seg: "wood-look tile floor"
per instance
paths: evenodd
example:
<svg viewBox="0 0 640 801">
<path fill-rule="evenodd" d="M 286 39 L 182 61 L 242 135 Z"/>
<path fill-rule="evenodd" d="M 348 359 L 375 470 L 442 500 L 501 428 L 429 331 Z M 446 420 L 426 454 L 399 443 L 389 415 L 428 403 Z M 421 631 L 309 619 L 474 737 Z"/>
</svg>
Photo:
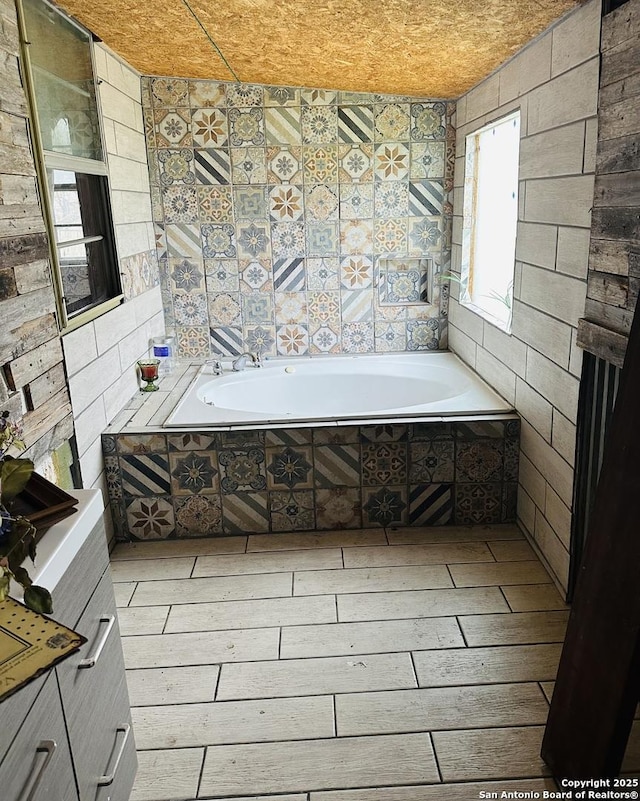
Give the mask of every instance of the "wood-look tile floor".
<svg viewBox="0 0 640 801">
<path fill-rule="evenodd" d="M 536 556 L 515 526 L 376 530 L 252 536 L 119 545 L 111 556 L 140 769 L 130 801 L 177 801 L 181 799 L 230 799 L 248 801 L 475 801 L 483 791 L 556 789 L 538 753 L 569 611 Z"/>
</svg>

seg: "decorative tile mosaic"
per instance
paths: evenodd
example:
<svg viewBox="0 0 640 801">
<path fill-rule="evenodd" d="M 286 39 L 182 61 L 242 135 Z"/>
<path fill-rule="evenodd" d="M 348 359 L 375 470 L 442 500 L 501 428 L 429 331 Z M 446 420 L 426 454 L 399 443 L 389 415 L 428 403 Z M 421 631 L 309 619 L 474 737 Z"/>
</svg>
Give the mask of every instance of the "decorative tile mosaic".
<svg viewBox="0 0 640 801">
<path fill-rule="evenodd" d="M 341 331 L 343 350 L 348 353 L 358 353 L 373 352 L 374 348 L 373 322 L 351 322 L 349 323 L 343 323 Z"/>
<path fill-rule="evenodd" d="M 374 488 L 363 488 L 363 527 L 380 525 L 381 526 L 402 525 L 407 523 L 407 487 L 384 487 L 380 489 Z"/>
<path fill-rule="evenodd" d="M 226 534 L 242 534 L 268 532 L 269 528 L 268 496 L 266 492 L 241 492 L 222 496 L 223 520 L 223 527 Z"/>
<path fill-rule="evenodd" d="M 197 189 L 198 194 L 199 212 L 200 219 L 203 223 L 208 222 L 229 223 L 233 222 L 233 205 L 230 187 L 226 186 L 202 186 Z"/>
<path fill-rule="evenodd" d="M 411 144 L 410 177 L 412 180 L 430 178 L 439 178 L 444 176 L 445 172 L 445 142 L 427 142 L 423 143 L 413 142 Z"/>
<path fill-rule="evenodd" d="M 187 292 L 178 292 L 173 295 L 173 307 L 174 317 L 177 325 L 182 326 L 191 326 L 206 325 L 209 319 L 207 307 L 207 297 L 205 293 Z"/>
<path fill-rule="evenodd" d="M 187 80 L 175 78 L 151 78 L 151 101 L 155 107 L 189 106 L 189 84 Z"/>
<path fill-rule="evenodd" d="M 447 525 L 453 521 L 453 484 L 420 484 L 415 486 L 411 486 L 409 492 L 409 514 L 408 525 L 413 526 L 426 526 Z"/>
<path fill-rule="evenodd" d="M 409 171 L 409 147 L 401 143 L 389 143 L 377 145 L 375 149 L 375 179 L 382 181 L 398 181 L 406 178 Z"/>
<path fill-rule="evenodd" d="M 338 117 L 338 137 L 341 142 L 369 142 L 373 141 L 373 107 L 370 105 L 364 105 L 344 106 L 339 106 L 337 111 Z"/>
<path fill-rule="evenodd" d="M 339 210 L 340 218 L 344 220 L 373 217 L 373 199 L 374 195 L 373 190 L 373 184 L 369 183 L 362 183 L 344 184 L 340 185 L 340 203 Z"/>
<path fill-rule="evenodd" d="M 167 187 L 162 189 L 162 197 L 165 221 L 169 223 L 197 223 L 199 219 L 197 191 L 195 187 L 191 187 L 177 185 Z"/>
<path fill-rule="evenodd" d="M 222 503 L 219 495 L 192 495 L 188 497 L 176 498 L 174 502 L 176 529 L 176 535 L 183 538 L 213 536 L 223 533 L 222 514 Z"/>
<path fill-rule="evenodd" d="M 303 222 L 274 222 L 271 226 L 271 233 L 273 252 L 274 258 L 300 258 L 305 256 L 305 227 Z"/>
<path fill-rule="evenodd" d="M 241 316 L 240 293 L 218 293 L 220 294 L 209 295 L 209 318 L 214 326 L 232 326 L 240 324 L 241 320 Z"/>
<path fill-rule="evenodd" d="M 287 87 L 273 86 L 275 87 L 264 87 L 265 95 L 265 106 L 278 106 L 282 107 L 289 106 L 300 106 L 300 90 Z"/>
<path fill-rule="evenodd" d="M 133 498 L 126 507 L 126 522 L 130 535 L 136 539 L 145 540 L 166 539 L 174 533 L 175 527 L 174 509 L 170 500 L 160 497 Z"/>
<path fill-rule="evenodd" d="M 306 276 L 307 288 L 310 290 L 325 289 L 335 289 L 339 287 L 338 266 L 338 259 L 333 257 L 326 258 L 310 258 L 306 260 Z"/>
<path fill-rule="evenodd" d="M 340 328 L 339 323 L 333 328 L 325 324 L 318 326 L 315 324 L 310 324 L 310 336 L 309 353 L 339 353 Z"/>
<path fill-rule="evenodd" d="M 198 109 L 192 112 L 191 125 L 191 129 L 194 145 L 197 147 L 207 148 L 212 147 L 222 147 L 226 145 L 228 140 L 228 129 L 226 112 L 218 108 L 206 108 L 204 109 Z"/>
<path fill-rule="evenodd" d="M 322 222 L 317 222 L 311 221 L 306 224 L 306 249 L 309 256 L 328 256 L 337 255 L 339 251 L 339 244 L 338 223 L 330 221 Z"/>
<path fill-rule="evenodd" d="M 336 183 L 338 179 L 338 149 L 337 145 L 308 145 L 303 148 L 303 174 L 305 183 Z"/>
<path fill-rule="evenodd" d="M 194 150 L 194 166 L 197 182 L 201 184 L 221 184 L 225 185 L 230 183 L 231 169 L 229 153 L 226 149 L 214 148 L 207 149 L 198 149 Z"/>
<path fill-rule="evenodd" d="M 186 259 L 169 259 L 169 268 L 172 288 L 173 290 L 194 291 L 204 291 L 204 278 L 202 262 Z"/>
<path fill-rule="evenodd" d="M 201 80 L 143 78 L 142 89 L 158 258 L 166 274 L 161 293 L 168 327 L 175 332 L 179 355 L 192 356 L 214 346 L 229 354 L 253 348 L 280 354 L 363 352 L 434 347 L 446 340 L 446 293 L 435 286 L 423 309 L 404 311 L 402 305 L 414 303 L 415 291 L 405 286 L 407 276 L 396 276 L 386 283 L 374 263 L 375 256 L 433 258 L 434 272 L 448 268 L 453 208 L 447 195 L 453 186 L 455 132 L 451 124 L 453 105 L 436 100 Z M 346 315 L 329 319 L 257 320 L 248 306 L 232 324 L 190 313 L 181 294 L 266 293 L 280 292 L 299 293 L 340 289 L 368 292 L 370 301 L 345 302 Z M 139 291 L 133 278 L 141 264 L 123 264 L 123 274 L 131 276 L 131 296 Z M 440 316 L 443 324 L 431 327 L 426 324 Z M 383 304 L 378 290 L 387 291 Z"/>
<path fill-rule="evenodd" d="M 205 265 L 205 275 L 206 289 L 207 293 L 217 293 L 223 291 L 238 291 L 240 278 L 237 269 L 237 261 L 229 259 L 206 259 L 204 263 Z"/>
<path fill-rule="evenodd" d="M 222 224 L 218 225 L 210 224 L 203 224 L 201 228 L 202 239 L 203 243 L 202 252 L 205 258 L 212 258 L 225 256 L 230 258 L 236 256 L 236 239 L 234 226 L 230 224 Z"/>
<path fill-rule="evenodd" d="M 313 458 L 310 446 L 297 446 L 293 448 L 288 446 L 283 449 L 266 448 L 268 482 L 268 488 L 273 489 L 282 489 L 283 487 L 303 489 L 309 489 L 313 486 L 312 482 Z"/>
<path fill-rule="evenodd" d="M 221 449 L 218 453 L 221 479 L 220 483 L 223 494 L 227 494 L 250 490 L 258 491 L 266 488 L 266 476 L 264 471 L 265 457 L 264 449 L 254 447 L 248 448 Z"/>
<path fill-rule="evenodd" d="M 210 330 L 210 348 L 213 353 L 225 356 L 236 356 L 243 352 L 243 333 L 240 327 L 232 327 L 212 327 Z"/>
<path fill-rule="evenodd" d="M 300 219 L 304 212 L 304 204 L 302 187 L 291 184 L 278 184 L 269 189 L 269 210 L 271 219 L 277 221 L 294 221 Z"/>
<path fill-rule="evenodd" d="M 300 292 L 304 290 L 305 282 L 304 258 L 291 258 L 289 259 L 280 259 L 275 261 L 273 267 L 273 282 L 275 290 L 289 292 Z"/>
<path fill-rule="evenodd" d="M 176 326 L 176 338 L 179 352 L 188 358 L 195 358 L 206 357 L 210 355 L 209 336 L 209 331 L 208 326 Z"/>
<path fill-rule="evenodd" d="M 226 84 L 209 81 L 205 81 L 191 80 L 188 88 L 189 96 L 189 101 L 192 108 L 203 108 L 220 107 L 222 108 L 226 106 Z"/>
<path fill-rule="evenodd" d="M 410 123 L 408 103 L 387 103 L 385 104 L 378 104 L 374 107 L 375 123 L 374 137 L 376 141 L 402 142 L 409 140 L 409 129 Z"/>
<path fill-rule="evenodd" d="M 291 324 L 277 327 L 276 334 L 277 354 L 285 356 L 291 356 L 302 355 L 308 352 L 309 348 L 309 340 L 308 329 L 306 325 Z"/>
<path fill-rule="evenodd" d="M 267 108 L 265 111 L 265 121 L 266 139 L 267 145 L 285 145 L 290 144 L 294 145 L 299 143 L 301 139 L 301 113 L 300 108 L 280 107 L 275 108 Z"/>
<path fill-rule="evenodd" d="M 265 145 L 264 120 L 264 114 L 262 109 L 256 108 L 249 108 L 245 109 L 237 108 L 231 108 L 228 110 L 229 132 L 229 139 L 231 146 L 236 147 L 252 145 Z"/>
<path fill-rule="evenodd" d="M 183 183 L 189 185 L 195 184 L 196 179 L 193 162 L 194 158 L 193 151 L 188 149 L 176 150 L 167 150 L 158 150 L 158 177 L 159 181 L 162 186 L 169 186 L 175 183 Z"/>
<path fill-rule="evenodd" d="M 240 261 L 240 276 L 244 285 L 242 288 L 248 291 L 260 289 L 265 292 L 272 291 L 273 287 L 271 279 L 271 261 L 267 259 L 252 259 L 254 260 Z"/>
<path fill-rule="evenodd" d="M 335 487 L 328 489 L 318 489 L 315 493 L 316 515 L 316 524 L 318 529 L 332 530 L 337 529 L 355 529 L 362 528 L 362 510 L 361 491 L 359 487 Z"/>
<path fill-rule="evenodd" d="M 230 149 L 231 168 L 231 176 L 233 185 L 250 184 L 265 184 L 267 180 L 266 153 L 265 148 L 255 147 L 238 147 Z"/>
<path fill-rule="evenodd" d="M 191 125 L 191 121 L 189 109 L 171 108 L 158 109 L 154 112 L 155 132 L 156 143 L 159 148 L 168 147 L 187 147 L 192 146 Z"/>
<path fill-rule="evenodd" d="M 512 522 L 516 513 L 519 423 L 517 419 L 470 422 L 383 423 L 355 426 L 173 433 L 166 436 L 158 434 L 106 434 L 103 439 L 109 496 L 119 539 L 160 539 L 168 537 L 215 536 L 245 532 L 349 528 L 398 525 L 458 525 Z"/>
<path fill-rule="evenodd" d="M 338 188 L 337 184 L 328 185 L 324 184 L 316 184 L 305 187 L 305 207 L 307 212 L 311 219 L 320 221 L 337 219 L 339 203 L 338 196 Z"/>
<path fill-rule="evenodd" d="M 264 102 L 263 97 L 264 90 L 262 86 L 242 83 L 232 83 L 227 85 L 226 96 L 228 106 L 249 107 L 257 107 L 262 106 Z"/>
<path fill-rule="evenodd" d="M 367 144 L 353 144 L 351 145 L 340 145 L 338 150 L 339 164 L 340 169 L 339 174 L 340 181 L 345 183 L 354 182 L 367 182 L 373 180 L 373 145 Z"/>
<path fill-rule="evenodd" d="M 290 492 L 269 492 L 270 514 L 271 531 L 298 531 L 315 529 L 315 516 L 314 493 L 309 491 L 294 491 Z"/>
<path fill-rule="evenodd" d="M 269 234 L 269 226 L 268 222 L 257 221 L 248 223 L 240 223 L 236 228 L 236 239 L 240 257 L 248 258 L 269 258 L 271 254 L 271 242 Z"/>
<path fill-rule="evenodd" d="M 268 172 L 267 179 L 269 183 L 286 183 L 297 184 L 302 181 L 302 147 L 271 147 L 266 149 L 266 155 L 268 166 Z"/>
<path fill-rule="evenodd" d="M 243 329 L 243 341 L 252 353 L 263 355 L 276 355 L 275 346 L 275 326 L 259 325 L 254 327 L 246 325 Z"/>
<path fill-rule="evenodd" d="M 446 107 L 444 103 L 427 104 L 421 103 L 412 103 L 410 108 L 411 124 L 410 134 L 413 141 L 421 141 L 437 139 L 441 139 L 445 137 L 446 129 L 445 131 L 446 122 L 445 115 Z"/>
</svg>

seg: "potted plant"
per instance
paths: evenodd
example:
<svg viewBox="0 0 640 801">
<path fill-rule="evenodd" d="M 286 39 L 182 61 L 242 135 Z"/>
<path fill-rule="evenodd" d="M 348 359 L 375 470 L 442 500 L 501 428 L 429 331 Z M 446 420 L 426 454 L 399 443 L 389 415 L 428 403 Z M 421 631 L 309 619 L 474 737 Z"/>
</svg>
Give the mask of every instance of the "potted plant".
<svg viewBox="0 0 640 801">
<path fill-rule="evenodd" d="M 34 466 L 32 460 L 21 458 L 12 458 L 8 452 L 12 449 L 19 451 L 24 449 L 21 426 L 10 421 L 9 411 L 2 411 L 0 415 L 0 603 L 8 596 L 11 578 L 24 587 L 24 604 L 34 611 L 49 615 L 53 610 L 51 594 L 44 588 L 33 584 L 23 564 L 28 555 L 33 562 L 36 555 L 36 528 L 28 518 L 14 510 L 16 499 L 24 491 L 34 472 Z"/>
</svg>

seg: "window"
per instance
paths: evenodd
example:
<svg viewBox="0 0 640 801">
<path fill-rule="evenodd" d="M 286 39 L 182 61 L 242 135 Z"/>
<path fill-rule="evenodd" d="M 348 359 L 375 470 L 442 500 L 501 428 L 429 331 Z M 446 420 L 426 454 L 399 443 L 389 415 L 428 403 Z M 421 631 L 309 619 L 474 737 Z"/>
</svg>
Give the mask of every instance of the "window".
<svg viewBox="0 0 640 801">
<path fill-rule="evenodd" d="M 93 69 L 90 34 L 43 0 L 23 0 L 23 13 L 30 78 L 31 98 L 37 129 L 33 134 L 41 150 L 43 199 L 49 222 L 53 260 L 61 302 L 62 324 L 66 326 L 79 315 L 118 297 L 121 292 L 109 198 L 107 168 L 104 159 Z"/>
<path fill-rule="evenodd" d="M 518 111 L 478 130 L 466 137 L 461 290 L 460 303 L 469 307 L 504 330 L 510 331 L 512 307 L 516 233 L 518 214 L 518 173 L 520 130 L 520 115 Z"/>
</svg>

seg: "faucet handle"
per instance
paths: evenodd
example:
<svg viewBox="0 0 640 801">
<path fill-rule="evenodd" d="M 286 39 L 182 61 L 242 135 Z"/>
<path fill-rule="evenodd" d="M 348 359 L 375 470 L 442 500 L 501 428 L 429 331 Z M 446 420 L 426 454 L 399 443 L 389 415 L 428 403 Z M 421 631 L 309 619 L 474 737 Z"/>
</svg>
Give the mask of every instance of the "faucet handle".
<svg viewBox="0 0 640 801">
<path fill-rule="evenodd" d="M 263 359 L 261 353 L 257 352 L 254 354 L 253 361 L 255 368 L 259 368 L 263 367 Z"/>
<path fill-rule="evenodd" d="M 222 363 L 220 359 L 215 357 L 211 357 L 213 358 L 206 359 L 204 363 L 205 367 L 211 367 L 212 374 L 217 376 L 222 375 L 223 371 Z"/>
</svg>

